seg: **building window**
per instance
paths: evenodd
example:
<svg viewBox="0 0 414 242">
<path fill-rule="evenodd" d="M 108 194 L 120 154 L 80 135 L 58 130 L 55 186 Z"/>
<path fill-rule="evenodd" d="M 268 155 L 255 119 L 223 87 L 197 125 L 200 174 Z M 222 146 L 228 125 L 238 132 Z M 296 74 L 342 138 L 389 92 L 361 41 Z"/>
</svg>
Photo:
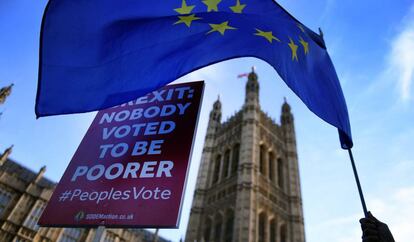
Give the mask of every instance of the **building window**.
<svg viewBox="0 0 414 242">
<path fill-rule="evenodd" d="M 107 231 L 106 231 L 104 239 L 104 242 L 114 242 L 116 241 L 116 237 L 117 237 L 114 233 Z"/>
<path fill-rule="evenodd" d="M 259 163 L 259 169 L 261 174 L 265 174 L 265 149 L 264 145 L 260 145 Z"/>
<path fill-rule="evenodd" d="M 228 210 L 228 211 L 226 215 L 226 221 L 225 238 L 225 242 L 232 242 L 233 238 L 233 234 L 234 216 L 234 212 L 232 210 Z"/>
<path fill-rule="evenodd" d="M 284 167 L 283 160 L 279 158 L 277 163 L 278 169 L 278 185 L 283 191 L 284 185 Z"/>
<path fill-rule="evenodd" d="M 266 214 L 263 212 L 259 214 L 258 234 L 258 242 L 265 242 L 266 224 Z"/>
<path fill-rule="evenodd" d="M 214 184 L 218 182 L 220 171 L 221 160 L 221 156 L 219 154 L 216 158 L 214 165 L 213 179 L 212 182 Z"/>
<path fill-rule="evenodd" d="M 232 168 L 231 173 L 234 174 L 237 172 L 239 160 L 240 144 L 235 144 L 237 145 L 234 145 L 232 152 Z"/>
<path fill-rule="evenodd" d="M 221 215 L 217 215 L 215 219 L 215 225 L 214 238 L 214 242 L 219 242 L 221 241 L 222 227 L 222 217 Z"/>
<path fill-rule="evenodd" d="M 222 177 L 225 178 L 228 176 L 228 172 L 230 163 L 230 150 L 226 150 L 225 154 L 224 155 L 223 168 Z"/>
<path fill-rule="evenodd" d="M 59 241 L 60 242 L 76 242 L 80 241 L 81 236 L 83 231 L 83 229 L 77 228 L 65 228 L 61 237 Z"/>
<path fill-rule="evenodd" d="M 31 211 L 29 215 L 24 222 L 23 225 L 26 227 L 36 231 L 40 228 L 39 227 L 37 224 L 38 221 L 45 207 L 45 203 L 43 201 L 39 200 L 38 200 L 35 204 Z"/>
<path fill-rule="evenodd" d="M 29 242 L 31 241 L 20 237 L 16 237 L 14 241 L 15 242 Z"/>
<path fill-rule="evenodd" d="M 276 242 L 277 236 L 277 229 L 275 219 L 273 218 L 270 222 L 270 242 Z"/>
<path fill-rule="evenodd" d="M 268 158 L 269 166 L 268 164 L 269 170 L 268 174 L 269 176 L 269 180 L 274 181 L 274 168 L 275 170 L 274 163 L 274 156 L 273 152 L 269 152 L 269 160 Z"/>
<path fill-rule="evenodd" d="M 7 191 L 4 190 L 0 188 L 0 214 L 1 216 L 6 209 L 9 203 L 12 198 L 12 194 Z"/>
<path fill-rule="evenodd" d="M 287 242 L 287 228 L 285 224 L 281 226 L 280 238 L 280 242 Z"/>
<path fill-rule="evenodd" d="M 207 219 L 205 223 L 204 236 L 204 241 L 206 242 L 210 242 L 210 237 L 212 224 L 211 219 Z"/>
</svg>

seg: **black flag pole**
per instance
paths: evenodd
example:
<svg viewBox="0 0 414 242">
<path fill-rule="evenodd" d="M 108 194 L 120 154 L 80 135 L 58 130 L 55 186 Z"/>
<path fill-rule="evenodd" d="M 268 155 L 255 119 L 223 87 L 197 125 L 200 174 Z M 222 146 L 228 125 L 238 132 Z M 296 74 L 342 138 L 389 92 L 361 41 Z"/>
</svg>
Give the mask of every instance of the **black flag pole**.
<svg viewBox="0 0 414 242">
<path fill-rule="evenodd" d="M 348 150 L 348 151 L 352 166 L 354 175 L 358 189 L 359 194 L 360 198 L 364 213 L 365 217 L 368 218 L 368 212 L 365 201 L 361 186 L 358 175 L 354 160 L 353 155 L 350 147 Z"/>
</svg>

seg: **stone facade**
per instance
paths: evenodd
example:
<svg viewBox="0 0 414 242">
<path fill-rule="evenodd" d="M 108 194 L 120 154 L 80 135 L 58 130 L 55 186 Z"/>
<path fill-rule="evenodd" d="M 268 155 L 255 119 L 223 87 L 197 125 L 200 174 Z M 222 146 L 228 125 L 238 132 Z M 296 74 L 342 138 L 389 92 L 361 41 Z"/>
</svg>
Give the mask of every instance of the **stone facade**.
<svg viewBox="0 0 414 242">
<path fill-rule="evenodd" d="M 186 241 L 193 242 L 236 242 L 240 241 L 263 242 L 305 242 L 303 214 L 293 115 L 288 104 L 284 101 L 279 125 L 261 110 L 259 100 L 259 87 L 258 78 L 254 71 L 249 74 L 246 89 L 245 101 L 242 109 L 222 124 L 221 119 L 221 103 L 218 99 L 214 104 L 210 116 L 194 196 L 189 223 L 186 234 Z"/>
<path fill-rule="evenodd" d="M 0 157 L 0 241 L 28 242 L 28 241 L 51 242 L 57 241 L 62 242 L 89 242 L 93 241 L 96 230 L 85 228 L 49 228 L 43 227 L 41 228 L 36 224 L 40 216 L 52 194 L 56 184 L 43 176 L 45 172 L 45 166 L 36 173 L 15 162 L 8 158 L 12 150 L 10 147 Z M 142 229 L 106 229 L 102 241 L 108 242 L 141 241 L 151 242 L 154 241 L 154 234 Z M 166 242 L 167 240 L 159 237 L 157 242 Z M 56 216 L 60 216 L 57 210 Z"/>
</svg>

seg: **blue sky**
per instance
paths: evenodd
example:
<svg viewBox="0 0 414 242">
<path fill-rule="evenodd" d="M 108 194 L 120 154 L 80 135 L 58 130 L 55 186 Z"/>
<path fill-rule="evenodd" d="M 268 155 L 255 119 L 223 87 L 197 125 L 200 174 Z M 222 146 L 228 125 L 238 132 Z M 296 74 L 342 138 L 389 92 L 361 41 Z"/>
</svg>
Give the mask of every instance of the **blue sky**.
<svg viewBox="0 0 414 242">
<path fill-rule="evenodd" d="M 320 0 L 311 1 L 297 0 L 290 1 L 284 0 L 279 3 L 312 30 L 322 27 L 329 52 L 337 70 L 348 106 L 355 145 L 353 149 L 368 207 L 378 218 L 388 223 L 394 234 L 396 241 L 410 241 L 414 236 L 412 219 L 414 215 L 414 153 L 413 149 L 414 133 L 413 121 L 414 117 L 414 5 L 411 0 L 356 1 Z M 241 108 L 244 98 L 245 79 L 238 79 L 236 75 L 250 71 L 251 66 L 256 66 L 260 84 L 260 100 L 262 108 L 278 121 L 283 97 L 287 97 L 295 117 L 307 242 L 338 242 L 359 241 L 361 235 L 358 219 L 363 216 L 347 152 L 340 149 L 336 130 L 312 114 L 287 87 L 274 70 L 265 62 L 252 58 L 242 58 L 216 64 L 185 76 L 178 81 L 206 80 L 206 90 L 191 167 L 180 227 L 178 230 L 161 230 L 161 235 L 174 241 L 184 236 L 206 128 L 207 115 L 219 93 L 223 104 L 223 120 Z M 35 119 L 34 108 L 37 80 L 39 34 L 41 18 L 46 1 L 12 0 L 1 0 L 0 8 L 0 86 L 15 84 L 12 94 L 0 108 L 3 113 L 0 119 L 0 152 L 14 143 L 13 159 L 34 170 L 38 170 L 43 165 L 47 166 L 46 177 L 58 181 L 92 120 L 94 113 L 60 116 Z"/>
</svg>

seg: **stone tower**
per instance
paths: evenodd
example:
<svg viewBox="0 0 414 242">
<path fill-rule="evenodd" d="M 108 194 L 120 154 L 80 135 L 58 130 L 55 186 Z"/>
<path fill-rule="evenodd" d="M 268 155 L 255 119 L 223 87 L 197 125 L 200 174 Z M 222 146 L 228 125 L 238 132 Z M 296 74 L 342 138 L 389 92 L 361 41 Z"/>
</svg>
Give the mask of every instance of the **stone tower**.
<svg viewBox="0 0 414 242">
<path fill-rule="evenodd" d="M 275 122 L 261 110 L 259 100 L 259 87 L 258 78 L 254 70 L 247 77 L 245 102 L 242 109 L 225 122 L 221 123 L 221 103 L 219 99 L 214 103 L 209 119 L 194 196 L 190 217 L 185 240 L 191 242 L 237 242 L 241 241 L 252 242 L 305 242 L 303 214 L 293 115 L 285 99 L 283 106 L 279 125 Z"/>
</svg>

